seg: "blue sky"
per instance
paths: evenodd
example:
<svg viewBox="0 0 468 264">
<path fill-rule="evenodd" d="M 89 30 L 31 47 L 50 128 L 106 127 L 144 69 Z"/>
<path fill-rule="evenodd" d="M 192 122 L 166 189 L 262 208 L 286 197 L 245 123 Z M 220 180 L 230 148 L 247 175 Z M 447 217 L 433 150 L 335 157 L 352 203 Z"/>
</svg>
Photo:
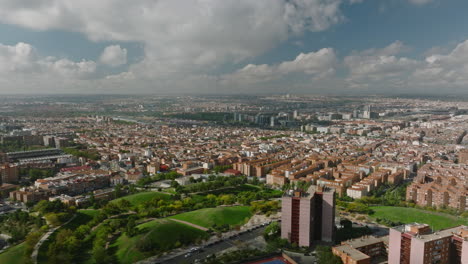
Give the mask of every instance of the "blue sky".
<svg viewBox="0 0 468 264">
<path fill-rule="evenodd" d="M 16 1 L 0 0 L 0 93 L 280 93 L 284 92 L 353 94 L 360 93 L 468 93 L 468 1 L 458 0 L 243 0 L 207 1 L 162 0 L 158 2 L 147 0 L 130 1 L 118 0 L 83 1 L 21 0 Z"/>
<path fill-rule="evenodd" d="M 413 5 L 403 0 L 369 0 L 360 4 L 344 5 L 343 12 L 347 20 L 323 32 L 308 32 L 302 36 L 294 38 L 261 57 L 262 62 L 267 63 L 291 59 L 301 52 L 313 51 L 325 47 L 333 47 L 338 51 L 339 55 L 344 56 L 355 50 L 363 50 L 371 48 L 382 48 L 399 39 L 411 48 L 411 52 L 407 52 L 408 56 L 416 58 L 422 57 L 424 52 L 434 47 L 452 48 L 457 44 L 468 39 L 468 1 L 456 0 L 433 1 L 424 5 Z M 299 46 L 295 45 L 296 40 L 301 42 L 305 45 Z"/>
</svg>

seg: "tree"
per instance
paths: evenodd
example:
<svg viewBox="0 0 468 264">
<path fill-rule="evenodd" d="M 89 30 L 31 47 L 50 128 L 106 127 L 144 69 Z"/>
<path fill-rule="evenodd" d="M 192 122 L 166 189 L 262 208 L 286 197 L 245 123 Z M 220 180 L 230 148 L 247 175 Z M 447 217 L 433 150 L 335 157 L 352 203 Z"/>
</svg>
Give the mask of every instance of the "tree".
<svg viewBox="0 0 468 264">
<path fill-rule="evenodd" d="M 323 264 L 342 264 L 342 263 L 341 259 L 333 254 L 330 247 L 326 246 L 317 246 L 316 250 L 318 263 Z"/>
<path fill-rule="evenodd" d="M 263 236 L 267 240 L 273 239 L 278 237 L 280 233 L 281 228 L 278 222 L 272 222 L 265 228 Z"/>
<path fill-rule="evenodd" d="M 234 195 L 230 194 L 226 194 L 224 195 L 220 195 L 218 198 L 219 204 L 230 205 L 234 203 L 235 203 L 236 199 Z"/>
<path fill-rule="evenodd" d="M 259 180 L 258 177 L 254 177 L 252 181 L 252 184 L 257 185 L 261 182 Z"/>
<path fill-rule="evenodd" d="M 342 219 L 340 222 L 340 224 L 341 224 L 343 228 L 352 228 L 352 222 L 350 220 L 346 219 Z"/>
<path fill-rule="evenodd" d="M 121 184 L 117 184 L 114 188 L 114 197 L 117 198 L 121 197 L 123 194 L 122 188 Z"/>
<path fill-rule="evenodd" d="M 83 239 L 90 233 L 91 229 L 88 225 L 81 225 L 74 231 L 74 235 L 79 239 Z"/>
<path fill-rule="evenodd" d="M 110 257 L 106 251 L 105 247 L 99 243 L 93 247 L 92 254 L 93 252 L 93 257 L 96 263 L 99 264 L 105 264 L 109 263 Z"/>
<path fill-rule="evenodd" d="M 136 193 L 137 191 L 136 187 L 134 186 L 136 185 L 131 184 L 129 187 L 129 193 L 132 194 Z"/>
<path fill-rule="evenodd" d="M 48 262 L 53 263 L 72 263 L 74 259 L 75 259 L 79 256 L 81 242 L 74 236 L 72 231 L 68 229 L 64 229 L 59 231 L 56 237 L 54 242 L 49 245 L 49 248 L 47 253 L 48 257 Z"/>
<path fill-rule="evenodd" d="M 132 216 L 130 217 L 129 217 L 126 228 L 127 235 L 130 237 L 135 236 L 137 232 L 135 218 L 136 217 Z"/>
<path fill-rule="evenodd" d="M 35 246 L 39 240 L 42 235 L 42 233 L 38 232 L 33 232 L 29 234 L 28 234 L 25 241 L 26 247 L 25 254 L 26 256 L 30 256 L 32 253 Z"/>
<path fill-rule="evenodd" d="M 178 182 L 174 180 L 171 181 L 171 186 L 172 188 L 176 188 L 180 186 Z"/>
<path fill-rule="evenodd" d="M 350 202 L 347 207 L 347 211 L 351 212 L 362 213 L 366 213 L 368 214 L 372 212 L 372 209 L 368 208 L 370 207 L 362 203 L 358 202 Z"/>
<path fill-rule="evenodd" d="M 124 199 L 122 199 L 117 202 L 117 206 L 119 207 L 122 212 L 127 211 L 130 209 L 131 205 L 131 204 L 128 200 Z"/>
<path fill-rule="evenodd" d="M 60 200 L 50 201 L 44 200 L 39 201 L 34 208 L 34 210 L 42 214 L 63 212 L 68 209 L 66 205 L 61 202 Z"/>
<path fill-rule="evenodd" d="M 68 213 L 49 213 L 45 215 L 45 219 L 46 219 L 48 223 L 54 226 L 58 226 L 62 224 L 67 221 L 70 217 L 71 215 Z"/>
</svg>

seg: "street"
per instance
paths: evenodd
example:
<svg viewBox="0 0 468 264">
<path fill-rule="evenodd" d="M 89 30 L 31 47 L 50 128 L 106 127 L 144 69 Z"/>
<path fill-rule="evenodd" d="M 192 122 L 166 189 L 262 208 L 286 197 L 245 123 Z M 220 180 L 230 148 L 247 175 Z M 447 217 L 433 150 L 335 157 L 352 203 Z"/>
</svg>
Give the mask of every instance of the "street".
<svg viewBox="0 0 468 264">
<path fill-rule="evenodd" d="M 186 263 L 194 263 L 198 259 L 202 260 L 206 258 L 210 255 L 218 253 L 226 249 L 236 246 L 236 241 L 245 242 L 256 238 L 257 237 L 262 235 L 265 227 L 260 227 L 250 231 L 248 231 L 233 237 L 221 241 L 214 244 L 203 247 L 199 251 L 190 253 L 190 255 L 186 257 L 187 253 L 181 254 L 173 258 L 160 261 L 159 259 L 149 260 L 145 261 L 145 263 L 163 264 Z"/>
</svg>

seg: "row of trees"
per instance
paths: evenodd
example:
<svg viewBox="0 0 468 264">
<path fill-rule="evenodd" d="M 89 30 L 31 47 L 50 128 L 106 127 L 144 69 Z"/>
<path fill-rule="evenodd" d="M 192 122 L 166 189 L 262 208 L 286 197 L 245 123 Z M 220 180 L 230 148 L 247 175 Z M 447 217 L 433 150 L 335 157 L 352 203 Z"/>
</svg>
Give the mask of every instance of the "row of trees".
<svg viewBox="0 0 468 264">
<path fill-rule="evenodd" d="M 348 196 L 342 197 L 337 199 L 337 205 L 346 211 L 354 213 L 370 214 L 374 213 L 370 206 L 375 205 L 398 206 L 406 206 L 409 204 L 405 201 L 406 197 L 406 189 L 409 183 L 404 184 L 399 186 L 395 185 L 384 184 L 378 189 L 371 192 L 369 196 L 365 196 L 360 199 L 354 199 Z"/>
<path fill-rule="evenodd" d="M 5 153 L 9 152 L 24 151 L 31 150 L 47 148 L 45 146 L 37 145 L 32 145 L 28 144 L 24 141 L 21 139 L 22 140 L 4 141 L 6 142 L 0 144 L 0 151 Z"/>
<path fill-rule="evenodd" d="M 215 173 L 218 173 L 226 171 L 227 169 L 231 169 L 232 167 L 232 165 L 217 165 L 219 166 L 214 166 L 213 170 L 211 170 Z"/>
<path fill-rule="evenodd" d="M 342 228 L 338 229 L 336 233 L 336 241 L 339 242 L 351 239 L 360 237 L 365 235 L 369 235 L 372 234 L 372 230 L 368 227 L 367 226 L 363 227 L 353 227 L 351 221 L 347 219 L 343 219 L 339 222 L 342 226 Z"/>
<path fill-rule="evenodd" d="M 106 214 L 110 212 L 103 210 L 94 216 L 92 220 L 85 224 L 78 226 L 75 230 L 65 229 L 60 230 L 54 240 L 49 246 L 47 253 L 47 259 L 48 263 L 76 263 L 88 257 L 82 253 L 90 251 L 94 262 L 99 264 L 110 263 L 116 263 L 115 256 L 106 249 L 106 244 L 110 241 L 109 239 L 114 233 L 126 232 L 131 235 L 136 234 L 136 224 L 135 222 L 136 216 L 123 215 L 122 217 L 110 218 L 114 216 Z"/>
<path fill-rule="evenodd" d="M 101 157 L 97 151 L 92 149 L 85 149 L 81 150 L 76 148 L 63 148 L 63 151 L 74 156 L 81 157 L 92 160 L 100 160 Z"/>
<path fill-rule="evenodd" d="M 54 172 L 55 173 L 53 169 L 42 169 L 32 168 L 30 169 L 20 169 L 20 170 L 19 174 L 22 176 L 28 176 L 31 182 L 33 182 L 39 179 L 50 177 L 54 176 Z"/>
<path fill-rule="evenodd" d="M 34 206 L 33 210 L 37 212 L 46 219 L 48 223 L 54 226 L 58 226 L 62 224 L 72 217 L 76 212 L 76 207 L 72 206 L 68 206 L 63 203 L 59 200 L 52 201 L 42 200 Z"/>
<path fill-rule="evenodd" d="M 265 214 L 268 216 L 271 214 L 275 213 L 280 209 L 280 205 L 279 201 L 275 200 L 271 200 L 273 201 L 255 201 L 251 203 L 251 206 L 250 210 L 254 213 L 260 213 Z"/>
<path fill-rule="evenodd" d="M 210 207 L 240 203 L 253 206 L 255 212 L 262 212 L 267 213 L 279 209 L 278 201 L 258 202 L 254 201 L 271 197 L 278 194 L 266 189 L 259 188 L 258 191 L 245 191 L 234 194 L 224 193 L 217 195 L 213 194 L 188 196 L 183 198 L 179 195 L 174 195 L 169 199 L 165 197 L 156 197 L 149 201 L 134 205 L 124 198 L 103 204 L 98 214 L 94 216 L 92 220 L 80 226 L 74 230 L 61 230 L 54 241 L 49 245 L 48 256 L 49 263 L 70 263 L 79 262 L 83 255 L 79 252 L 91 252 L 93 258 L 96 263 L 112 263 L 116 261 L 113 253 L 108 250 L 106 245 L 110 243 L 119 233 L 124 232 L 130 237 L 137 235 L 142 231 L 135 227 L 142 219 L 150 217 L 165 217 L 173 214 Z M 58 217 L 62 213 L 74 213 L 76 209 L 72 207 L 68 207 L 57 201 L 52 202 L 42 201 L 33 208 L 42 215 L 48 215 L 53 214 Z M 137 243 L 137 247 L 144 252 L 153 251 L 157 247 L 158 252 L 165 249 L 160 245 L 154 244 L 149 235 Z M 213 182 L 220 182 L 222 178 L 234 187 L 246 182 L 245 177 L 212 177 Z M 180 246 L 191 241 L 186 241 L 182 238 L 178 240 L 179 245 L 168 245 L 172 248 Z M 121 187 L 116 190 L 121 196 L 128 191 Z M 173 177 L 175 174 L 164 174 L 164 177 Z M 82 242 L 77 246 L 75 241 Z"/>
<path fill-rule="evenodd" d="M 171 172 L 159 173 L 152 176 L 146 177 L 145 177 L 137 181 L 136 185 L 140 187 L 162 180 L 173 180 L 182 176 L 182 175 L 178 173 L 175 171 L 169 171 Z"/>
<path fill-rule="evenodd" d="M 289 136 L 285 134 L 281 134 L 277 135 L 271 136 L 261 137 L 258 139 L 262 140 L 266 140 L 280 138 L 281 138 Z"/>
<path fill-rule="evenodd" d="M 223 188 L 237 187 L 248 182 L 246 177 L 230 177 L 218 176 L 210 175 L 207 182 L 201 182 L 179 187 L 178 191 L 182 193 L 186 193 L 205 192 Z"/>
</svg>

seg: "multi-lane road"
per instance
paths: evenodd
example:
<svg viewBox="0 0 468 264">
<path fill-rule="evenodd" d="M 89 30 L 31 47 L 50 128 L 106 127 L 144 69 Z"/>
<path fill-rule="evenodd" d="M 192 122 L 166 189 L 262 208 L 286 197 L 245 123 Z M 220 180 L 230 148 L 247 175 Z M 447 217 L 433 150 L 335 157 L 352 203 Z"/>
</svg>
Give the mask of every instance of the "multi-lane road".
<svg viewBox="0 0 468 264">
<path fill-rule="evenodd" d="M 239 242 L 247 242 L 252 240 L 262 235 L 264 231 L 265 227 L 261 226 L 250 231 L 246 231 L 237 235 L 233 235 L 232 237 L 225 239 L 221 240 L 218 242 L 204 247 L 200 247 L 200 250 L 194 252 L 181 254 L 170 259 L 160 260 L 155 260 L 151 263 L 166 264 L 182 264 L 195 263 L 197 259 L 202 260 L 213 254 L 215 254 L 234 246 Z"/>
</svg>

